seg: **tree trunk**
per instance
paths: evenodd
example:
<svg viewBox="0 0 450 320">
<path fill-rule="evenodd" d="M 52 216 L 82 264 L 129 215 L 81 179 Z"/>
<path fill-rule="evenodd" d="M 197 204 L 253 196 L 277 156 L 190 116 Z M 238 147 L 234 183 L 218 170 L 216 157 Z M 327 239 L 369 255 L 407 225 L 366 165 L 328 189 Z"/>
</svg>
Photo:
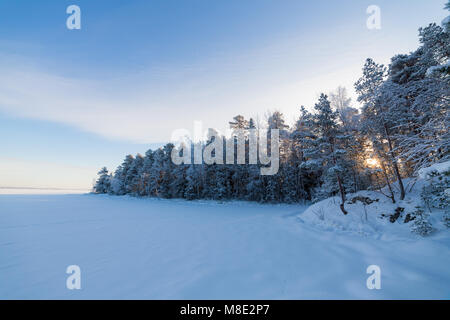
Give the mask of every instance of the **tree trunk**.
<svg viewBox="0 0 450 320">
<path fill-rule="evenodd" d="M 383 125 L 387 140 L 388 140 L 389 151 L 393 166 L 395 175 L 396 175 L 399 184 L 400 192 L 400 200 L 403 200 L 405 196 L 405 191 L 403 183 L 400 174 L 397 162 L 394 155 L 393 149 L 392 142 L 387 124 L 386 123 L 383 117 Z M 380 115 L 382 116 L 383 115 L 383 111 L 381 105 L 379 107 Z"/>
<path fill-rule="evenodd" d="M 345 209 L 344 207 L 345 199 L 345 195 L 341 180 L 339 176 L 340 175 L 337 175 L 337 179 L 340 192 L 341 198 L 342 203 L 340 204 L 340 208 L 344 215 L 346 215 L 348 213 Z"/>
<path fill-rule="evenodd" d="M 399 170 L 398 165 L 393 152 L 393 148 L 392 143 L 387 126 L 384 123 L 385 134 L 386 132 L 386 137 L 388 141 L 389 151 L 391 157 L 395 175 L 396 175 L 399 184 L 400 192 L 400 200 L 403 200 L 405 196 L 405 191 L 401 176 Z"/>
<path fill-rule="evenodd" d="M 395 196 L 389 181 L 389 178 L 386 171 L 386 168 L 382 162 L 381 161 L 382 171 L 383 169 L 383 174 L 385 178 L 386 182 L 387 185 L 391 195 L 391 199 L 394 204 L 396 203 L 395 198 Z"/>
</svg>

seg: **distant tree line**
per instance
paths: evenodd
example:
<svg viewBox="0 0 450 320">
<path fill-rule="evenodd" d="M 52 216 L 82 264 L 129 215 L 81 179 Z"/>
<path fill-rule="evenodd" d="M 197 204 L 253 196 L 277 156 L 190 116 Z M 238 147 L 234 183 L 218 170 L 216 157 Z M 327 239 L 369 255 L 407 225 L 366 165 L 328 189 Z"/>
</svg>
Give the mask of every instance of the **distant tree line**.
<svg viewBox="0 0 450 320">
<path fill-rule="evenodd" d="M 259 127 L 279 130 L 280 144 L 280 161 L 278 173 L 274 175 L 260 175 L 261 164 L 252 165 L 226 164 L 187 164 L 175 165 L 170 158 L 174 145 L 170 143 L 156 150 L 149 150 L 143 155 L 127 155 L 122 164 L 112 174 L 105 168 L 101 169 L 94 187 L 94 193 L 100 193 L 168 198 L 201 199 L 234 199 L 264 202 L 297 202 L 307 200 L 315 201 L 339 194 L 342 201 L 341 210 L 346 213 L 344 206 L 346 193 L 367 189 L 388 190 L 387 195 L 394 203 L 397 199 L 393 188 L 399 188 L 398 197 L 403 200 L 407 191 L 401 180 L 412 175 L 420 169 L 433 163 L 449 160 L 450 138 L 449 134 L 450 76 L 450 19 L 446 18 L 441 26 L 433 24 L 419 30 L 420 46 L 413 53 L 394 55 L 388 68 L 368 58 L 364 65 L 361 78 L 356 81 L 355 88 L 362 106 L 360 110 L 353 108 L 344 88 L 340 87 L 328 96 L 322 93 L 312 112 L 301 106 L 297 122 L 290 129 L 279 111 L 270 113 L 265 124 L 259 124 L 238 114 L 230 123 L 230 129 L 250 130 Z M 205 148 L 211 141 L 200 142 L 201 148 Z M 445 8 L 450 10 L 450 1 Z"/>
</svg>

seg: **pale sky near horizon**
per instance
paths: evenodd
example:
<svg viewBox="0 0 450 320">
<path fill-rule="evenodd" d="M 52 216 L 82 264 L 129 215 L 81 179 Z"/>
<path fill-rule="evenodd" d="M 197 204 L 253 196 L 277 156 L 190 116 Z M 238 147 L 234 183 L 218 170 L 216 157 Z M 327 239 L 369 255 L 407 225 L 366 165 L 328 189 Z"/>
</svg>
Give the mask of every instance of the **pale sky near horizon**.
<svg viewBox="0 0 450 320">
<path fill-rule="evenodd" d="M 203 121 L 203 128 L 212 127 L 223 130 L 236 114 L 263 119 L 267 110 L 281 110 L 290 124 L 296 118 L 301 104 L 311 109 L 321 91 L 327 93 L 341 85 L 346 86 L 354 101 L 353 84 L 360 75 L 363 62 L 368 56 L 386 65 L 394 54 L 411 52 L 418 47 L 418 28 L 433 22 L 439 23 L 449 13 L 443 9 L 445 0 L 315 1 L 279 0 L 157 0 L 153 1 L 85 0 L 37 1 L 5 0 L 0 3 L 0 175 L 0 187 L 89 188 L 99 168 L 104 165 L 113 171 L 127 153 L 141 153 L 169 140 L 173 130 L 184 128 L 192 131 L 194 121 Z M 73 3 L 81 7 L 81 30 L 68 30 L 66 26 L 66 8 Z M 381 30 L 368 30 L 366 7 L 375 4 L 381 8 Z"/>
</svg>

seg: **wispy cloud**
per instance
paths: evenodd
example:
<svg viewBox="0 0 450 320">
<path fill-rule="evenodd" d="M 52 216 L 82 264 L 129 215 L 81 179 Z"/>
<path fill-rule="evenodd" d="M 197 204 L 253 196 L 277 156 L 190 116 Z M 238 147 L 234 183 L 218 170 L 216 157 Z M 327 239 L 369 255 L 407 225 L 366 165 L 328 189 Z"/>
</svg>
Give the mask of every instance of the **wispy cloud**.
<svg viewBox="0 0 450 320">
<path fill-rule="evenodd" d="M 2 57 L 0 80 L 0 109 L 15 115 L 65 123 L 106 137 L 142 143 L 168 141 L 173 130 L 180 128 L 191 128 L 194 120 L 202 120 L 206 126 L 222 129 L 230 118 L 239 113 L 249 116 L 262 115 L 268 109 L 279 109 L 287 114 L 288 118 L 296 113 L 300 104 L 312 105 L 320 90 L 330 90 L 341 84 L 351 84 L 352 76 L 358 72 L 358 68 L 329 68 L 327 74 L 313 75 L 310 69 L 293 60 L 293 56 L 265 55 L 261 53 L 242 56 L 236 62 L 229 58 L 215 58 L 202 64 L 178 66 L 174 68 L 161 68 L 157 70 L 144 70 L 136 74 L 129 74 L 103 79 L 93 72 L 87 78 L 76 78 L 54 73 L 29 63 L 22 63 L 16 58 Z M 292 60 L 292 69 L 278 68 Z"/>
</svg>

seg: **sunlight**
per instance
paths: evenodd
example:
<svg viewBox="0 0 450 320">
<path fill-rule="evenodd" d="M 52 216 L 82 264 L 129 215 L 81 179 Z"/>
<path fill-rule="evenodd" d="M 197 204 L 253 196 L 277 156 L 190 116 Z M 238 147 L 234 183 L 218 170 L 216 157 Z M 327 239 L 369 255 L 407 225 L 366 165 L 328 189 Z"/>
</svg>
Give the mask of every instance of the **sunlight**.
<svg viewBox="0 0 450 320">
<path fill-rule="evenodd" d="M 378 167 L 379 165 L 379 161 L 375 158 L 370 158 L 366 160 L 366 164 L 370 166 L 371 167 Z"/>
</svg>

